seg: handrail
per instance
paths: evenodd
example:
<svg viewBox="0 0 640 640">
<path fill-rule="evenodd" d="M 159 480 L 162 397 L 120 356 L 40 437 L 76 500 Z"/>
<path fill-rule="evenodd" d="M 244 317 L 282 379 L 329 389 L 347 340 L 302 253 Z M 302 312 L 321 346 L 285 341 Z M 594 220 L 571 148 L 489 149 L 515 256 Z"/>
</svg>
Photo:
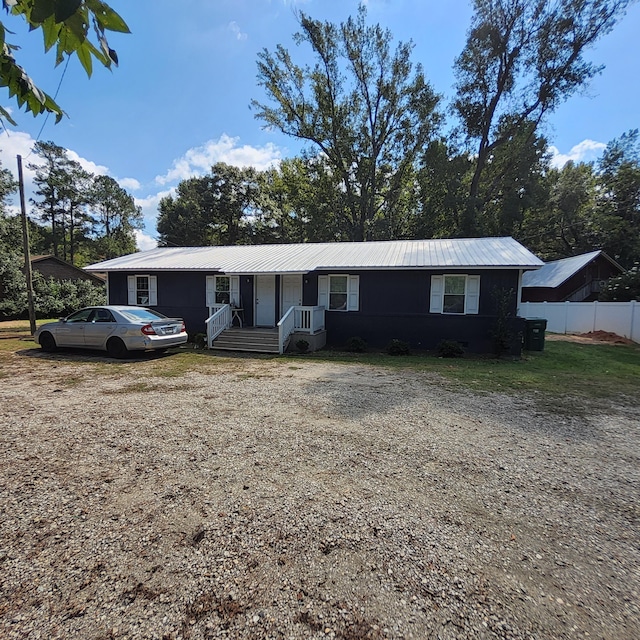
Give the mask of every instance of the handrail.
<svg viewBox="0 0 640 640">
<path fill-rule="evenodd" d="M 230 327 L 232 322 L 232 312 L 229 304 L 222 305 L 216 305 L 211 309 L 218 308 L 206 321 L 207 337 L 207 347 L 211 350 L 214 339 L 226 329 Z"/>
<path fill-rule="evenodd" d="M 279 353 L 283 354 L 290 336 L 295 331 L 295 311 L 296 307 L 291 306 L 285 313 L 277 325 L 279 333 Z"/>
<path fill-rule="evenodd" d="M 297 306 L 295 309 L 295 331 L 313 334 L 317 332 L 325 329 L 325 311 L 324 307 L 318 306 Z"/>
<path fill-rule="evenodd" d="M 596 278 L 592 278 L 579 287 L 566 297 L 565 300 L 575 302 L 581 302 L 592 293 L 597 293 L 601 291 L 601 279 Z"/>
</svg>

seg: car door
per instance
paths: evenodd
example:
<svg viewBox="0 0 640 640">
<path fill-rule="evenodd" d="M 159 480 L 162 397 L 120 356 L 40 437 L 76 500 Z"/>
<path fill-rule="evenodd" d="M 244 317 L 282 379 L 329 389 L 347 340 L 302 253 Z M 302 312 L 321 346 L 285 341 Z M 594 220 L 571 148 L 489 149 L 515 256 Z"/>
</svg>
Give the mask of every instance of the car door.
<svg viewBox="0 0 640 640">
<path fill-rule="evenodd" d="M 84 345 L 89 348 L 104 349 L 108 338 L 116 331 L 117 323 L 113 315 L 108 309 L 100 308 L 95 308 L 88 318 L 84 328 Z"/>
<path fill-rule="evenodd" d="M 55 340 L 58 346 L 75 347 L 81 347 L 85 346 L 84 336 L 85 328 L 88 319 L 94 310 L 90 308 L 83 309 L 70 315 L 63 321 L 59 325 L 56 330 Z"/>
</svg>

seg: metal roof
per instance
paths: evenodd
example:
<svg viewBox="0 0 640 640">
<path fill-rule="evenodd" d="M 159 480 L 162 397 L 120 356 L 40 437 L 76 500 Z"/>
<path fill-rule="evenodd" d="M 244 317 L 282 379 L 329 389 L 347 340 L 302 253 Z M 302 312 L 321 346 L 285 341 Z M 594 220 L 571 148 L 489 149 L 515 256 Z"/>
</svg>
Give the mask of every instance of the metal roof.
<svg viewBox="0 0 640 640">
<path fill-rule="evenodd" d="M 367 242 L 320 243 L 160 248 L 128 255 L 87 266 L 88 271 L 216 271 L 229 274 L 291 273 L 305 273 L 316 270 L 338 270 L 452 268 L 513 268 L 524 269 L 539 268 L 544 263 L 511 237 L 493 238 L 410 240 Z"/>
<path fill-rule="evenodd" d="M 622 273 L 623 268 L 619 265 L 601 250 L 591 252 L 554 261 L 544 264 L 539 270 L 525 273 L 522 280 L 522 286 L 527 288 L 534 287 L 554 288 L 559 286 L 592 261 L 601 255 L 608 259 L 611 263 L 618 267 Z"/>
</svg>

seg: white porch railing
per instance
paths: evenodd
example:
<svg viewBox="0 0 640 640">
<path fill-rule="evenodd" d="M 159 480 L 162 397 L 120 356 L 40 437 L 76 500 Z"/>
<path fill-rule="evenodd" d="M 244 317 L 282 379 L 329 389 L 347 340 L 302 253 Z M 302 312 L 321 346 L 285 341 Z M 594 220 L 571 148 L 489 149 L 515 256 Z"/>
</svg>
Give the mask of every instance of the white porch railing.
<svg viewBox="0 0 640 640">
<path fill-rule="evenodd" d="M 320 306 L 309 307 L 297 306 L 291 306 L 285 313 L 277 325 L 279 332 L 279 353 L 282 354 L 286 348 L 290 337 L 292 333 L 296 332 L 312 334 L 325 329 L 325 308 Z"/>
<path fill-rule="evenodd" d="M 302 332 L 312 334 L 325 329 L 325 308 L 321 306 L 315 306 L 309 307 L 295 306 L 295 332 Z"/>
<path fill-rule="evenodd" d="M 295 307 L 290 307 L 278 323 L 277 326 L 279 333 L 279 353 L 283 354 L 288 342 L 290 335 L 295 331 Z"/>
<path fill-rule="evenodd" d="M 231 306 L 228 304 L 221 305 L 217 304 L 209 308 L 211 316 L 206 320 L 207 340 L 207 347 L 211 350 L 213 341 L 223 331 L 231 326 L 232 320 L 232 313 Z"/>
</svg>

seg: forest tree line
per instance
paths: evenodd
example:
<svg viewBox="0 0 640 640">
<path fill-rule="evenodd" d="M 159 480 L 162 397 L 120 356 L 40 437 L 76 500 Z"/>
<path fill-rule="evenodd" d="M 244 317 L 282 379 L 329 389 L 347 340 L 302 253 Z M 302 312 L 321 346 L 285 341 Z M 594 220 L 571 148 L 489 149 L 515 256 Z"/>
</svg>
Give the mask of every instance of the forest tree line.
<svg viewBox="0 0 640 640">
<path fill-rule="evenodd" d="M 258 56 L 258 81 L 267 99 L 251 103 L 258 121 L 306 144 L 303 153 L 265 171 L 215 164 L 207 175 L 181 181 L 175 193 L 160 201 L 157 225 L 160 246 L 378 240 L 486 236 L 513 236 L 547 261 L 601 248 L 627 268 L 640 259 L 640 147 L 637 129 L 610 141 L 598 162 L 554 166 L 544 130 L 545 119 L 562 102 L 583 88 L 602 69 L 586 60 L 586 51 L 621 19 L 628 3 L 622 0 L 477 0 L 465 48 L 455 62 L 455 95 L 448 106 L 427 81 L 422 66 L 411 61 L 413 43 L 394 43 L 392 34 L 379 25 L 368 25 L 365 6 L 343 23 L 320 22 L 301 12 L 296 43 L 310 52 L 315 64 L 296 64 L 296 53 L 278 45 L 274 51 L 264 50 Z"/>
<path fill-rule="evenodd" d="M 318 21 L 300 11 L 296 46 L 306 49 L 313 63 L 297 64 L 297 52 L 278 45 L 273 51 L 263 50 L 258 57 L 258 84 L 264 91 L 264 100 L 251 102 L 256 118 L 263 124 L 304 143 L 304 151 L 265 171 L 216 163 L 206 175 L 188 178 L 159 203 L 157 227 L 159 246 L 360 241 L 450 237 L 513 236 L 546 261 L 602 248 L 626 269 L 640 261 L 640 139 L 636 128 L 609 142 L 598 161 L 554 167 L 544 126 L 548 116 L 565 100 L 584 89 L 601 68 L 586 59 L 587 50 L 622 19 L 628 0 L 474 0 L 472 19 L 464 49 L 454 62 L 455 84 L 449 104 L 431 88 L 421 64 L 412 61 L 413 43 L 396 43 L 388 29 L 368 23 L 365 6 L 341 24 Z M 32 252 L 53 254 L 78 266 L 136 251 L 134 230 L 142 227 L 142 215 L 133 198 L 109 176 L 92 176 L 53 142 L 37 142 L 33 151 L 36 189 L 31 207 Z M 0 230 L 0 244 L 18 228 L 3 206 Z M 16 186 L 7 171 L 0 175 L 2 203 Z"/>
</svg>

